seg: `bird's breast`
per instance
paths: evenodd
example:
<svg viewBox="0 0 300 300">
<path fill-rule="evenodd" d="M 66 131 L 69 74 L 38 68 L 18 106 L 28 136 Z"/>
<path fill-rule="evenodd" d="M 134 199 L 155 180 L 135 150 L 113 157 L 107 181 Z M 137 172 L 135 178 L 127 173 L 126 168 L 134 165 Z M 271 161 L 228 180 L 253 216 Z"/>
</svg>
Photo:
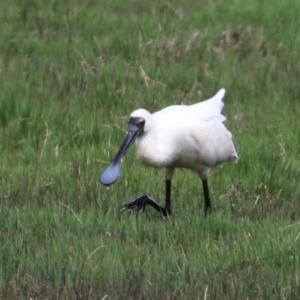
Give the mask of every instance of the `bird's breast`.
<svg viewBox="0 0 300 300">
<path fill-rule="evenodd" d="M 160 165 L 158 158 L 158 154 L 155 150 L 156 146 L 147 144 L 140 142 L 142 143 L 137 144 L 137 152 L 138 158 L 142 161 L 144 165 L 148 166 L 159 167 Z"/>
<path fill-rule="evenodd" d="M 165 167 L 169 165 L 171 159 L 170 154 L 167 148 L 158 141 L 150 137 L 146 137 L 144 138 L 140 138 L 136 140 L 137 152 L 138 157 L 142 162 L 143 164 L 147 166 L 158 167 Z"/>
</svg>

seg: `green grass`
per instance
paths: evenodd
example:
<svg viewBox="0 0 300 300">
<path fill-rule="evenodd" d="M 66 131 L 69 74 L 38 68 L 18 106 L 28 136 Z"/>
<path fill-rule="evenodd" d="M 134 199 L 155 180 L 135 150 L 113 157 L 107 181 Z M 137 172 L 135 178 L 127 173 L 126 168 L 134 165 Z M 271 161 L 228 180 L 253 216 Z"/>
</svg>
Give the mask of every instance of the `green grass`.
<svg viewBox="0 0 300 300">
<path fill-rule="evenodd" d="M 0 172 L 0 299 L 298 299 L 300 292 L 299 244 L 300 240 L 300 188 L 298 183 L 300 175 L 300 111 L 299 18 L 300 4 L 296 1 L 207 1 L 177 0 L 169 3 L 162 1 L 2 1 L 0 8 Z M 99 183 L 98 177 L 118 149 L 124 135 L 128 115 L 139 106 L 154 111 L 172 104 L 192 104 L 211 97 L 223 86 L 227 90 L 224 113 L 227 117 L 226 126 L 232 131 L 240 158 L 240 163 L 213 170 L 209 181 L 214 207 L 212 215 L 205 219 L 202 211 L 203 201 L 201 182 L 194 173 L 177 170 L 174 179 L 173 216 L 166 221 L 149 209 L 140 215 L 119 212 L 122 204 L 146 192 L 160 202 L 164 203 L 164 179 L 162 171 L 144 167 L 137 159 L 133 149 L 127 154 L 119 181 L 108 190 Z M 141 68 L 151 80 L 146 85 Z"/>
</svg>

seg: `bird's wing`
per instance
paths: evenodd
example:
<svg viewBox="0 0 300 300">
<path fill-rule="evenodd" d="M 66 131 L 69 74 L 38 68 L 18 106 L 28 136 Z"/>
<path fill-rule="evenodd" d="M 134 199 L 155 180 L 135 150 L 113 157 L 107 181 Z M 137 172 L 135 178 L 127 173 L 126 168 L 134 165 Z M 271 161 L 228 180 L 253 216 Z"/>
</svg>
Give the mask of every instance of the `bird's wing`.
<svg viewBox="0 0 300 300">
<path fill-rule="evenodd" d="M 223 122 L 227 119 L 221 114 L 222 109 L 224 106 L 224 104 L 222 100 L 225 94 L 225 89 L 221 89 L 215 96 L 209 99 L 199 103 L 189 106 L 190 110 L 191 108 L 196 115 L 201 119 L 205 121 L 215 118 Z"/>
<path fill-rule="evenodd" d="M 224 104 L 222 100 L 224 97 L 225 93 L 225 89 L 221 89 L 216 95 L 211 98 L 207 100 L 203 101 L 202 102 L 191 105 L 191 107 L 196 108 L 203 109 L 201 108 L 210 107 L 214 107 L 219 109 L 220 112 L 224 106 Z"/>
<path fill-rule="evenodd" d="M 214 119 L 216 119 L 222 122 L 227 119 L 221 114 L 222 107 L 223 109 L 224 103 L 221 101 L 225 94 L 225 89 L 221 89 L 214 97 L 205 101 L 195 104 L 189 106 L 183 105 L 173 105 L 165 108 L 157 112 L 152 115 L 155 119 L 160 120 L 161 124 L 168 121 L 168 122 L 176 120 L 177 123 L 180 120 L 186 122 L 186 120 L 195 119 L 204 121 L 208 121 Z"/>
</svg>

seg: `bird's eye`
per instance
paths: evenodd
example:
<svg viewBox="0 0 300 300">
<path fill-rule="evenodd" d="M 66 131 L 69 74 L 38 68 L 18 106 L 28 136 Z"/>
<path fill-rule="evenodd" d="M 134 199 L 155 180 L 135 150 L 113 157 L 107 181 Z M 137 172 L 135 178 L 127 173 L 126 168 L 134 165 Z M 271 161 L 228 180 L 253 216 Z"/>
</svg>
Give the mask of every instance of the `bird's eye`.
<svg viewBox="0 0 300 300">
<path fill-rule="evenodd" d="M 145 124 L 145 119 L 141 118 L 140 117 L 139 122 L 142 126 L 143 125 Z"/>
</svg>

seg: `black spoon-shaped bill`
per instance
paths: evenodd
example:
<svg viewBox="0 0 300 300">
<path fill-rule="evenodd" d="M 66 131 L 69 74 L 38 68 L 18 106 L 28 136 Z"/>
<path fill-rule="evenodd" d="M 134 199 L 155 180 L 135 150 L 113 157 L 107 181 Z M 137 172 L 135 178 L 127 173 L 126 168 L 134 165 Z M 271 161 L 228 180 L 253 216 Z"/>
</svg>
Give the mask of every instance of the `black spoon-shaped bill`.
<svg viewBox="0 0 300 300">
<path fill-rule="evenodd" d="M 116 182 L 120 175 L 121 169 L 121 160 L 120 162 L 116 164 L 112 163 L 109 165 L 101 175 L 100 177 L 100 181 L 103 185 L 108 186 L 109 186 L 115 182 Z"/>
<path fill-rule="evenodd" d="M 115 182 L 116 182 L 120 175 L 121 169 L 122 160 L 128 149 L 132 143 L 133 143 L 137 136 L 141 128 L 135 124 L 133 124 L 129 123 L 128 130 L 123 142 L 118 152 L 115 157 L 111 163 L 104 171 L 101 175 L 100 177 L 100 181 L 103 185 L 108 186 L 109 186 Z"/>
</svg>

